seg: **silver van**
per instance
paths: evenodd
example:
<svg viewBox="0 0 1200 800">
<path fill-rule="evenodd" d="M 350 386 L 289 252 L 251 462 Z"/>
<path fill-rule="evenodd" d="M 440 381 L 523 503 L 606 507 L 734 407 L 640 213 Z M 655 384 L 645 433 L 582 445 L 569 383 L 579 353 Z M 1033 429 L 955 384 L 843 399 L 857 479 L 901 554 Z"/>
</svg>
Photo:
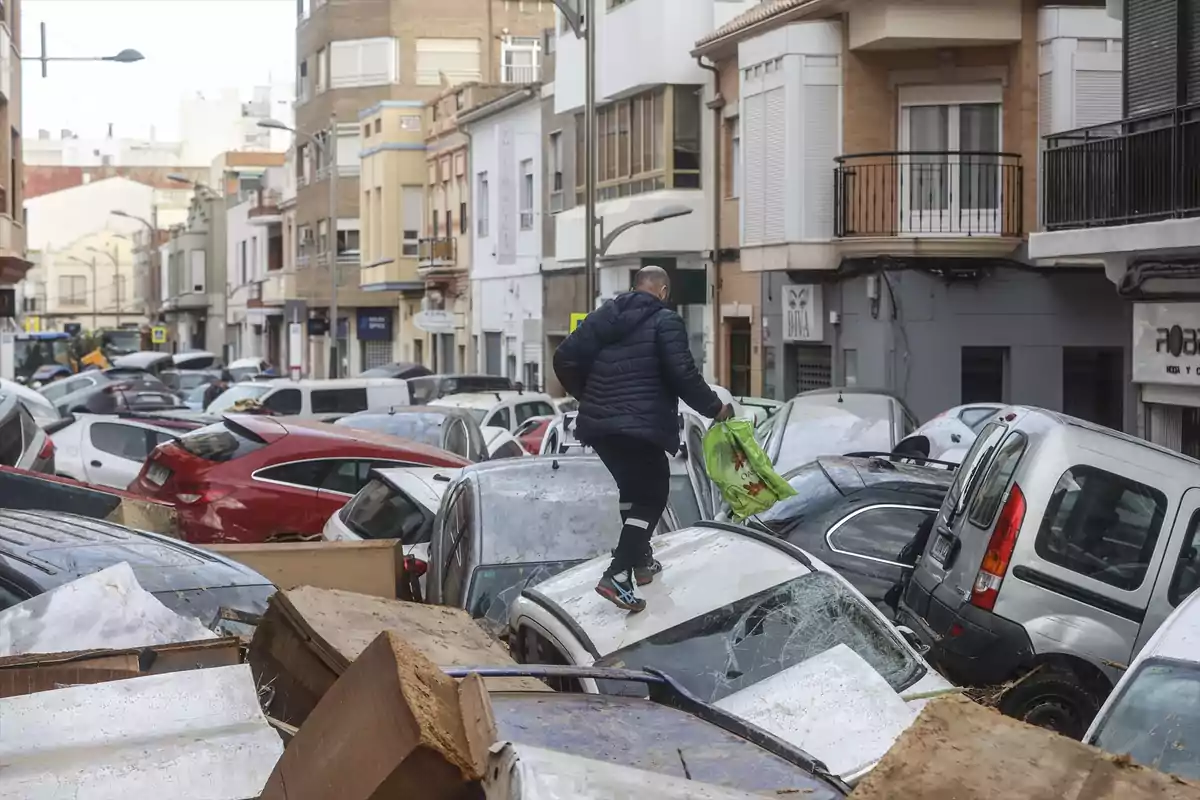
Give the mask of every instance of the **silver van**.
<svg viewBox="0 0 1200 800">
<path fill-rule="evenodd" d="M 1197 532 L 1200 527 L 1200 462 L 1131 436 L 1050 411 L 1026 407 L 1008 407 L 983 429 L 962 463 L 899 605 L 897 623 L 910 626 L 931 648 L 930 657 L 952 681 L 975 686 L 998 686 L 1020 678 L 1000 699 L 1001 712 L 1080 739 L 1125 667 L 1178 603 L 1200 584 Z"/>
</svg>

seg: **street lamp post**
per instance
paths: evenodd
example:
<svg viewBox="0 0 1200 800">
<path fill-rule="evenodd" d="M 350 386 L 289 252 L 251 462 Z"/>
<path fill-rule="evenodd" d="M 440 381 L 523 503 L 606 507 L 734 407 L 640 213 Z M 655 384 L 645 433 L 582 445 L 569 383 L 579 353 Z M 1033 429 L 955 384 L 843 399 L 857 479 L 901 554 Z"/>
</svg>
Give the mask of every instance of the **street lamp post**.
<svg viewBox="0 0 1200 800">
<path fill-rule="evenodd" d="M 116 306 L 116 318 L 115 327 L 120 328 L 121 323 L 122 301 L 121 285 L 122 279 L 117 248 L 112 252 L 91 246 L 86 248 L 90 252 L 103 255 L 111 260 L 114 268 L 114 287 Z"/>
<path fill-rule="evenodd" d="M 259 127 L 287 131 L 311 143 L 329 166 L 328 229 L 328 247 L 331 287 L 329 322 L 330 347 L 327 374 L 330 379 L 338 378 L 340 366 L 338 327 L 338 296 L 339 282 L 337 234 L 337 182 L 338 176 L 337 153 L 337 131 L 336 114 L 331 112 L 328 137 L 323 144 L 319 138 L 272 119 L 258 121 Z"/>
<path fill-rule="evenodd" d="M 143 225 L 147 230 L 148 240 L 147 240 L 149 268 L 151 272 L 149 283 L 147 316 L 153 325 L 157 322 L 158 306 L 161 299 L 161 289 L 158 284 L 161 279 L 161 256 L 157 240 L 157 205 L 153 205 L 151 219 L 147 220 L 139 216 L 120 210 L 114 210 L 110 212 L 115 216 L 131 219 Z"/>
<path fill-rule="evenodd" d="M 98 325 L 97 317 L 98 303 L 98 290 L 96 278 L 96 260 L 94 256 L 88 261 L 77 256 L 71 255 L 69 259 L 90 267 L 90 271 L 92 288 L 92 308 L 91 312 L 92 322 L 91 331 L 96 332 Z"/>
<path fill-rule="evenodd" d="M 680 205 L 665 206 L 649 217 L 624 223 L 616 227 L 612 232 L 605 234 L 603 217 L 596 221 L 601 239 L 598 249 L 598 256 L 603 257 L 613 243 L 621 234 L 634 227 L 658 223 L 670 219 L 690 215 L 695 210 L 689 207 Z"/>
<path fill-rule="evenodd" d="M 40 27 L 41 54 L 37 56 L 20 57 L 22 61 L 39 61 L 41 65 L 41 71 L 43 79 L 48 75 L 47 66 L 49 61 L 64 62 L 94 62 L 101 61 L 119 63 L 134 63 L 144 59 L 144 55 L 134 49 L 126 48 L 113 55 L 107 56 L 85 56 L 51 57 L 47 55 L 46 38 L 46 22 L 41 22 Z"/>
<path fill-rule="evenodd" d="M 585 203 L 584 233 L 585 237 L 585 293 L 589 312 L 594 309 L 597 293 L 597 257 L 596 228 L 597 224 L 595 191 L 597 162 L 595 141 L 596 123 L 596 44 L 592 20 L 595 0 L 554 0 L 555 5 L 563 15 L 576 37 L 584 39 L 585 47 L 585 107 L 584 111 Z"/>
</svg>

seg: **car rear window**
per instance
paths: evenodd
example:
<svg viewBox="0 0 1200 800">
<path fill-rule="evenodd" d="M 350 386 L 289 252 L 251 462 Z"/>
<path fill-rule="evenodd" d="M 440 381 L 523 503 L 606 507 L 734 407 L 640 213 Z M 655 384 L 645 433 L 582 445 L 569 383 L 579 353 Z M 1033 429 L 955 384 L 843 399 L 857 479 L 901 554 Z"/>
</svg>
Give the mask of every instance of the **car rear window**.
<svg viewBox="0 0 1200 800">
<path fill-rule="evenodd" d="M 1014 431 L 1004 441 L 983 480 L 970 508 L 969 521 L 979 528 L 990 528 L 1008 485 L 1025 451 L 1029 439 L 1019 431 Z"/>
<path fill-rule="evenodd" d="M 178 439 L 177 444 L 189 453 L 198 457 L 215 462 L 227 462 L 247 455 L 266 445 L 265 441 L 244 427 L 228 421 L 224 421 L 185 434 Z"/>
<path fill-rule="evenodd" d="M 400 539 L 404 545 L 412 545 L 429 541 L 431 530 L 427 514 L 406 495 L 398 491 L 385 481 L 375 477 L 346 505 L 342 519 L 354 533 L 365 539 Z"/>
<path fill-rule="evenodd" d="M 1133 591 L 1142 584 L 1152 557 L 1166 511 L 1167 501 L 1162 492 L 1128 478 L 1089 466 L 1077 465 L 1065 471 L 1054 488 L 1035 543 L 1036 554 L 1046 561 L 1123 590 Z"/>
<path fill-rule="evenodd" d="M 327 413 L 351 413 L 366 410 L 368 406 L 367 389 L 363 388 L 344 388 L 312 391 L 311 396 L 312 412 L 316 414 Z"/>
<path fill-rule="evenodd" d="M 951 515 L 956 514 L 960 506 L 968 499 L 973 483 L 982 469 L 987 465 L 1003 432 L 1004 426 L 992 422 L 981 432 L 958 468 L 955 479 L 948 492 L 945 506 Z"/>
<path fill-rule="evenodd" d="M 9 466 L 16 466 L 22 455 L 24 448 L 21 416 L 19 412 L 0 422 L 0 465 Z"/>
</svg>

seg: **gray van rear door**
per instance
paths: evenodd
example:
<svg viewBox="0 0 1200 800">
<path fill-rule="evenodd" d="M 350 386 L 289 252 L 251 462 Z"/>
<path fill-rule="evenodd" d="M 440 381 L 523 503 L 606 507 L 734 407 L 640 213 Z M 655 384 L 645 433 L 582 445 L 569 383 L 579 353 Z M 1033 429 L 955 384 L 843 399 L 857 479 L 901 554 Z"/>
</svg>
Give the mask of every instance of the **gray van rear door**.
<svg viewBox="0 0 1200 800">
<path fill-rule="evenodd" d="M 1141 625 L 1133 653 L 1134 657 L 1184 598 L 1200 587 L 1200 488 L 1191 488 L 1184 493 L 1176 516 L 1146 613 Z"/>
</svg>

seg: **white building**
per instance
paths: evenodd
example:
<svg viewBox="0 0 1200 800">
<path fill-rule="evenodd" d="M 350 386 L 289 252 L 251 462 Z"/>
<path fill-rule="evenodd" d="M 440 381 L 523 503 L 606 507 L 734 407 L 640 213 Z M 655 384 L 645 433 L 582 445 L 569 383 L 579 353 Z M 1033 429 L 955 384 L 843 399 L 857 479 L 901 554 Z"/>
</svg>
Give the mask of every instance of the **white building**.
<svg viewBox="0 0 1200 800">
<path fill-rule="evenodd" d="M 507 376 L 530 387 L 543 385 L 545 366 L 542 362 L 542 260 L 541 235 L 542 117 L 540 88 L 534 84 L 460 114 L 457 123 L 471 133 L 469 163 L 473 172 L 475 221 L 472 227 L 471 298 L 471 329 L 474 333 L 475 371 Z"/>
<path fill-rule="evenodd" d="M 291 126 L 295 117 L 292 108 L 293 84 L 279 83 L 255 87 L 246 95 L 234 88 L 207 94 L 198 92 L 181 98 L 179 105 L 178 139 L 160 139 L 152 126 L 149 138 L 122 136 L 110 126 L 107 136 L 100 138 L 82 138 L 75 132 L 63 129 L 56 138 L 48 130 L 39 130 L 36 138 L 26 138 L 23 142 L 24 163 L 31 166 L 118 167 L 156 166 L 163 167 L 207 165 L 220 153 L 231 151 L 284 151 L 290 144 L 290 132 L 261 128 L 257 123 L 272 118 Z"/>
<path fill-rule="evenodd" d="M 617 2 L 596 2 L 598 132 L 597 160 L 598 218 L 603 219 L 602 231 L 611 231 L 622 224 L 647 219 L 667 207 L 691 209 L 690 215 L 632 228 L 615 240 L 603 256 L 598 287 L 602 299 L 629 289 L 631 272 L 650 263 L 664 267 L 673 279 L 673 298 L 690 331 L 693 354 L 705 373 L 711 375 L 713 359 L 712 319 L 705 306 L 712 293 L 713 276 L 708 275 L 712 236 L 704 173 L 712 143 L 710 117 L 702 102 L 703 91 L 714 79 L 690 54 L 697 40 L 757 4 L 757 0 L 644 0 Z M 585 94 L 584 41 L 575 37 L 560 13 L 556 41 L 555 113 L 582 113 Z M 557 267 L 579 266 L 585 259 L 584 205 L 581 196 L 576 206 L 557 215 L 556 234 Z M 573 189 L 582 192 L 585 162 L 577 157 Z M 583 153 L 582 125 L 577 125 L 576 152 Z"/>
</svg>

